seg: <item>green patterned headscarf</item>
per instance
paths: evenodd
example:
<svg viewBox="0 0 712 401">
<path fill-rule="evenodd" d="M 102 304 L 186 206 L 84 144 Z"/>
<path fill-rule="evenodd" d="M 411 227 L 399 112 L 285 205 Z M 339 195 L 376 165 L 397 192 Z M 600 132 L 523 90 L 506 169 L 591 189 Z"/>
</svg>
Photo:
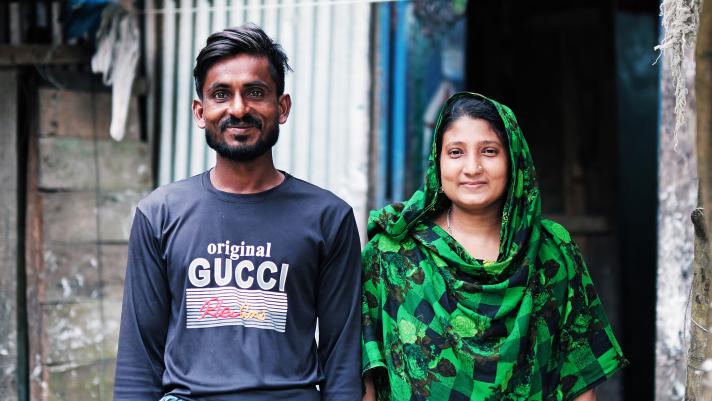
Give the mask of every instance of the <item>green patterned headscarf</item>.
<svg viewBox="0 0 712 401">
<path fill-rule="evenodd" d="M 570 400 L 609 377 L 627 363 L 614 336 L 578 248 L 561 225 L 541 218 L 540 199 L 531 155 L 511 109 L 497 102 L 474 93 L 458 93 L 446 102 L 436 123 L 425 185 L 408 200 L 371 212 L 368 225 L 369 241 L 363 252 L 365 274 L 363 293 L 363 371 L 373 373 L 379 400 L 405 401 L 420 400 L 467 400 L 476 401 L 525 400 Z M 496 107 L 505 127 L 510 167 L 508 192 L 503 208 L 499 255 L 495 262 L 484 262 L 471 257 L 461 245 L 431 221 L 449 206 L 449 201 L 440 190 L 437 148 L 441 138 L 440 126 L 445 111 L 458 99 L 480 97 Z"/>
</svg>

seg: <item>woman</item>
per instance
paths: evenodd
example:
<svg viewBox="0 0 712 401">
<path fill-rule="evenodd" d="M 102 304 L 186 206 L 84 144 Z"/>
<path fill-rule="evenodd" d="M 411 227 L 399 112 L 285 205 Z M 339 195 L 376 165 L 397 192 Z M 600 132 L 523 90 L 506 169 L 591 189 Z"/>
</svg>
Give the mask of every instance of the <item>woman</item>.
<svg viewBox="0 0 712 401">
<path fill-rule="evenodd" d="M 627 364 L 607 320 L 580 253 L 566 230 L 557 223 L 541 218 L 540 199 L 531 156 L 511 109 L 475 93 L 459 93 L 450 98 L 443 107 L 436 126 L 425 187 L 414 194 L 410 200 L 371 212 L 369 220 L 369 242 L 364 250 L 363 335 L 363 371 L 367 388 L 366 399 L 391 400 L 596 400 L 592 388 Z"/>
</svg>

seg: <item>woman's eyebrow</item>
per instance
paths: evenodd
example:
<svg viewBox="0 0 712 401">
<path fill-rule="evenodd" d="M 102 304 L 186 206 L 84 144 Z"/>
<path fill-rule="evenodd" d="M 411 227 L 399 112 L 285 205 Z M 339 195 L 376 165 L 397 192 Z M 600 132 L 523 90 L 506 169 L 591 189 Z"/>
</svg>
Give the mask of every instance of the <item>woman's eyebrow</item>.
<svg viewBox="0 0 712 401">
<path fill-rule="evenodd" d="M 477 142 L 477 145 L 481 146 L 488 145 L 497 145 L 502 146 L 502 145 L 499 141 L 493 140 L 485 140 Z M 443 145 L 445 146 L 465 146 L 466 144 L 465 142 L 461 141 L 455 141 L 451 142 L 448 142 Z"/>
<path fill-rule="evenodd" d="M 448 142 L 443 145 L 445 146 L 461 146 L 465 145 L 465 143 L 461 141 L 455 141 L 451 142 Z"/>
</svg>

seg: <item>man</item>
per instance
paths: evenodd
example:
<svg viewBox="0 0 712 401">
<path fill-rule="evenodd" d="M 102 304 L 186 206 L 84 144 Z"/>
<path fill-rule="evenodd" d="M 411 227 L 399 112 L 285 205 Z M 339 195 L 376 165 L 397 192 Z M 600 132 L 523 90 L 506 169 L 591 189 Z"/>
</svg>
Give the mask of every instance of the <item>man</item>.
<svg viewBox="0 0 712 401">
<path fill-rule="evenodd" d="M 274 168 L 271 149 L 278 139 L 279 125 L 287 121 L 291 105 L 290 95 L 283 93 L 287 58 L 280 46 L 253 24 L 212 34 L 196 60 L 194 75 L 198 99 L 193 101 L 193 113 L 199 127 L 204 128 L 207 144 L 218 153 L 214 168 L 197 176 L 159 188 L 139 203 L 131 231 L 116 371 L 115 400 L 241 400 L 352 401 L 361 399 L 360 360 L 360 242 L 351 208 L 336 196 Z M 319 343 L 317 347 L 314 337 L 317 316 L 319 320 Z"/>
</svg>

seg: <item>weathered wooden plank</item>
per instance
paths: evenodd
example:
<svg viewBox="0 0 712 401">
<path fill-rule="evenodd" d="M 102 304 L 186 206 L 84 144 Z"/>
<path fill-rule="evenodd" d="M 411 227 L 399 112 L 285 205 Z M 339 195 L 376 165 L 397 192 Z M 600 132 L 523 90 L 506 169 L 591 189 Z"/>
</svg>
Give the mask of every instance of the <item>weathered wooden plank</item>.
<svg viewBox="0 0 712 401">
<path fill-rule="evenodd" d="M 113 397 L 113 393 L 115 373 L 116 363 L 115 359 L 101 361 L 100 369 L 101 367 L 100 385 L 100 389 L 103 395 L 102 400 L 112 401 Z"/>
<path fill-rule="evenodd" d="M 95 146 L 93 141 L 71 138 L 39 138 L 39 185 L 41 189 L 94 189 L 97 185 L 97 175 L 94 158 Z"/>
<path fill-rule="evenodd" d="M 42 200 L 44 216 L 43 229 L 45 242 L 67 242 L 71 243 L 84 242 L 97 242 L 97 208 L 95 192 L 85 191 L 87 192 L 55 193 L 47 193 L 42 195 Z"/>
<path fill-rule="evenodd" d="M 102 292 L 105 300 L 121 302 L 123 293 L 124 279 L 128 254 L 128 245 L 113 245 L 101 244 L 101 255 L 102 279 L 103 283 Z"/>
<path fill-rule="evenodd" d="M 81 302 L 98 298 L 102 292 L 98 259 L 98 248 L 96 244 L 49 243 L 44 245 L 45 272 L 44 279 L 46 302 L 55 303 Z"/>
<path fill-rule="evenodd" d="M 91 61 L 92 52 L 92 48 L 73 45 L 33 45 L 25 44 L 23 45 L 0 45 L 0 66 L 44 65 L 53 65 L 82 64 Z"/>
<path fill-rule="evenodd" d="M 8 356 L 2 356 L 0 359 L 0 375 L 2 375 L 2 380 L 0 383 L 0 399 L 11 401 L 17 400 L 16 362 L 16 355 L 13 359 Z"/>
<path fill-rule="evenodd" d="M 94 131 L 103 133 L 99 137 L 103 139 L 109 138 L 110 113 L 111 105 L 111 94 L 107 92 L 95 92 L 72 90 L 62 90 L 51 88 L 41 88 L 38 92 L 40 131 L 40 136 L 68 136 L 90 138 L 94 138 Z M 94 113 L 95 110 L 103 110 L 103 113 Z"/>
<path fill-rule="evenodd" d="M 3 123 L 0 133 L 0 323 L 0 382 L 0 400 L 17 400 L 16 372 L 17 368 L 17 295 L 18 225 L 17 183 L 18 179 L 17 154 L 18 129 L 17 124 L 17 71 L 0 69 L 0 92 L 5 95 L 0 97 L 0 119 Z"/>
<path fill-rule="evenodd" d="M 102 193 L 99 200 L 100 225 L 99 236 L 99 240 L 103 242 L 124 242 L 128 241 L 132 222 L 134 215 L 135 207 L 139 200 L 147 195 L 149 191 L 141 192 L 129 190 L 121 192 Z"/>
<path fill-rule="evenodd" d="M 111 360 L 116 358 L 118 343 L 118 339 L 122 305 L 120 300 L 114 301 L 104 300 L 102 303 L 104 322 L 103 321 L 102 331 L 103 337 L 100 351 L 102 355 L 102 360 Z"/>
<path fill-rule="evenodd" d="M 72 243 L 92 243 L 97 241 L 122 242 L 127 241 L 133 216 L 135 205 L 147 192 L 130 191 L 102 193 L 97 204 L 96 192 L 90 191 L 48 193 L 43 195 L 44 221 L 43 233 L 47 242 Z M 100 229 L 97 230 L 96 212 L 100 214 Z"/>
<path fill-rule="evenodd" d="M 126 244 L 101 244 L 87 243 L 83 244 L 71 243 L 55 243 L 44 245 L 46 302 L 53 303 L 83 302 L 101 297 L 105 300 L 121 302 L 122 297 L 124 278 L 128 249 Z"/>
<path fill-rule="evenodd" d="M 74 364 L 70 364 L 48 367 L 49 372 L 48 390 L 53 401 L 98 400 L 111 400 L 111 395 L 110 391 L 113 384 L 114 367 L 112 361 L 96 361 L 91 363 L 78 365 Z"/>
<path fill-rule="evenodd" d="M 44 189 L 73 189 L 80 190 L 95 189 L 98 183 L 102 191 L 109 191 L 129 189 L 143 189 L 150 188 L 152 180 L 150 173 L 150 152 L 146 143 L 137 141 L 96 141 L 90 139 L 70 138 L 40 138 L 40 187 Z M 99 163 L 99 174 L 97 183 L 96 164 Z M 98 159 L 95 160 L 94 152 L 98 150 Z"/>
<path fill-rule="evenodd" d="M 100 141 L 99 146 L 99 170 L 100 190 L 105 191 L 112 191 L 132 189 L 141 190 L 151 189 L 153 181 L 151 171 L 151 153 L 147 143 L 135 141 L 124 141 L 120 142 L 110 141 Z"/>
<path fill-rule="evenodd" d="M 45 335 L 48 340 L 46 358 L 43 362 L 44 365 L 53 365 L 70 363 L 77 364 L 93 362 L 101 359 L 103 343 L 106 335 L 103 326 L 101 304 L 99 300 L 76 303 L 46 304 L 42 306 L 43 319 L 45 324 Z"/>
<path fill-rule="evenodd" d="M 708 330 L 700 330 L 699 328 L 708 327 L 712 319 L 712 309 L 709 304 L 712 297 L 710 287 L 711 281 L 710 272 L 712 268 L 712 245 L 709 237 L 712 232 L 712 151 L 712 12 L 709 5 L 701 6 L 700 20 L 695 51 L 695 84 L 697 120 L 696 149 L 698 163 L 699 191 L 698 209 L 692 215 L 695 228 L 694 278 L 690 295 L 692 305 L 690 318 L 694 324 L 690 326 L 690 337 L 688 359 L 686 400 L 695 401 L 712 399 L 712 386 L 710 382 L 712 374 L 705 366 L 712 355 L 712 344 Z M 700 398 L 687 395 L 699 391 Z M 695 368 L 700 362 L 701 370 Z"/>
<path fill-rule="evenodd" d="M 129 128 L 129 139 L 118 143 L 108 139 L 110 100 L 108 93 L 90 89 L 61 91 L 49 88 L 41 89 L 37 123 L 40 135 L 31 137 L 29 169 L 33 182 L 28 184 L 28 197 L 36 200 L 34 205 L 28 208 L 28 237 L 37 245 L 28 254 L 28 279 L 34 283 L 28 290 L 28 304 L 34 295 L 31 351 L 33 382 L 31 398 L 35 400 L 58 399 L 110 399 L 113 379 L 127 249 L 126 245 L 136 202 L 150 190 L 152 183 L 149 145 L 139 141 L 138 112 L 132 116 L 134 128 Z"/>
<path fill-rule="evenodd" d="M 111 118 L 111 93 L 102 91 L 62 90 L 53 88 L 40 88 L 38 98 L 40 111 L 39 115 L 40 136 L 65 136 L 89 138 L 110 139 L 109 130 Z M 140 139 L 140 132 L 139 111 L 137 98 L 133 97 L 130 105 L 125 140 Z"/>
</svg>

